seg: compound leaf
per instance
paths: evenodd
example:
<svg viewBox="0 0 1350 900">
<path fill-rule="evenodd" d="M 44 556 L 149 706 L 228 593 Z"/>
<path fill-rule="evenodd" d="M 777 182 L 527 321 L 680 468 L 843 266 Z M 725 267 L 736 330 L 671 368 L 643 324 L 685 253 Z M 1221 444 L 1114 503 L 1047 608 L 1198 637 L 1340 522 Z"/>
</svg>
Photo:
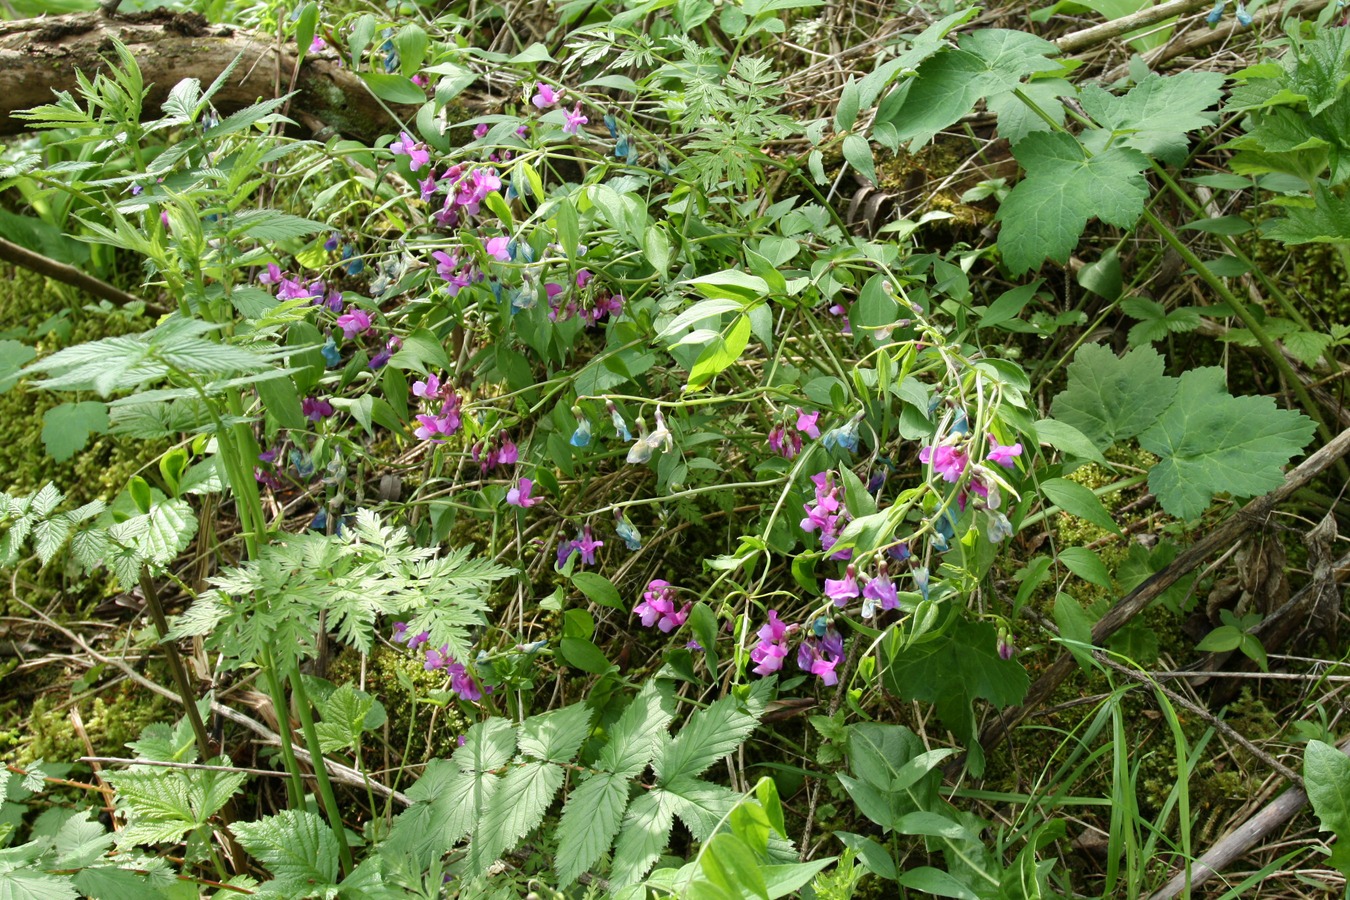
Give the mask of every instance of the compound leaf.
<svg viewBox="0 0 1350 900">
<path fill-rule="evenodd" d="M 597 773 L 579 786 L 570 796 L 557 830 L 558 848 L 555 863 L 560 888 L 569 885 L 582 873 L 594 865 L 609 848 L 619 830 L 629 797 L 629 780 L 610 773 Z"/>
<path fill-rule="evenodd" d="M 252 822 L 235 822 L 230 827 L 242 846 L 271 872 L 277 883 L 276 887 L 290 890 L 303 889 L 308 896 L 317 887 L 334 884 L 338 877 L 338 849 L 335 836 L 321 817 L 314 813 L 298 810 L 286 810 L 281 813 Z"/>
<path fill-rule="evenodd" d="M 1092 150 L 1102 149 L 1112 137 L 1119 136 L 1125 145 L 1172 164 L 1179 164 L 1186 154 L 1187 133 L 1213 125 L 1214 116 L 1206 111 L 1219 101 L 1225 76 L 1218 73 L 1185 72 L 1166 77 L 1151 72 L 1124 96 L 1114 95 L 1096 85 L 1086 86 L 1079 95 L 1079 101 L 1091 117 L 1103 128 L 1102 132 L 1091 133 L 1086 141 Z"/>
</svg>

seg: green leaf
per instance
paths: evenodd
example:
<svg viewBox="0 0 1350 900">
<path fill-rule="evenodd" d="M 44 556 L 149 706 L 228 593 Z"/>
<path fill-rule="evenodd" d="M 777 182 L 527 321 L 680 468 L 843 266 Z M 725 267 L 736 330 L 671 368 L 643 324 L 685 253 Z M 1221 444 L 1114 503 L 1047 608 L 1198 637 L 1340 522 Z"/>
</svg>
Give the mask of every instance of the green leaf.
<svg viewBox="0 0 1350 900">
<path fill-rule="evenodd" d="M 107 404 L 96 401 L 84 401 L 79 403 L 63 403 L 46 411 L 43 416 L 42 438 L 47 454 L 56 462 L 63 462 L 85 447 L 91 434 L 102 434 L 107 432 L 109 425 Z"/>
<path fill-rule="evenodd" d="M 627 610 L 617 588 L 605 577 L 596 573 L 581 571 L 575 573 L 572 577 L 573 585 L 585 595 L 588 599 L 597 604 L 619 610 Z"/>
<path fill-rule="evenodd" d="M 1067 648 L 1085 671 L 1092 671 L 1093 662 L 1090 651 L 1084 648 L 1092 646 L 1092 628 L 1094 621 L 1074 597 L 1061 591 L 1056 597 L 1053 613 L 1061 638 L 1084 646 L 1068 646 Z"/>
<path fill-rule="evenodd" d="M 574 667 L 591 674 L 601 675 L 609 671 L 613 666 L 598 646 L 589 640 L 575 637 L 564 637 L 559 640 L 559 652 L 563 659 Z"/>
<path fill-rule="evenodd" d="M 504 853 L 514 849 L 521 838 L 537 827 L 563 782 L 564 772 L 560 765 L 535 760 L 513 768 L 503 777 L 488 806 L 480 828 L 475 831 L 471 847 L 470 868 L 481 872 Z"/>
<path fill-rule="evenodd" d="M 1210 72 L 1184 72 L 1165 77 L 1151 72 L 1123 96 L 1114 95 L 1096 85 L 1084 86 L 1078 98 L 1084 109 L 1103 129 L 1084 139 L 1091 150 L 1103 149 L 1108 143 L 1123 143 L 1148 155 L 1175 165 L 1184 159 L 1187 146 L 1187 133 L 1213 126 L 1215 115 L 1205 112 L 1218 103 L 1225 78 L 1222 74 Z"/>
<path fill-rule="evenodd" d="M 1013 148 L 1014 155 L 1027 173 L 1003 202 L 996 217 L 1002 225 L 998 241 L 1006 265 L 1013 274 L 1022 274 L 1048 258 L 1063 264 L 1077 243 L 1087 222 L 1093 217 L 1122 228 L 1132 227 L 1142 213 L 1149 189 L 1141 173 L 1148 165 L 1148 158 L 1136 150 L 1116 145 L 1090 158 L 1071 135 L 1056 132 L 1029 134 Z"/>
<path fill-rule="evenodd" d="M 234 213 L 231 236 L 246 236 L 261 241 L 278 241 L 306 236 L 328 230 L 329 226 L 323 223 L 297 216 L 269 209 L 249 210 Z"/>
<path fill-rule="evenodd" d="M 1350 759 L 1337 748 L 1321 741 L 1311 740 L 1305 749 L 1304 762 L 1305 789 L 1323 831 L 1332 831 L 1338 837 L 1328 861 L 1345 875 L 1350 876 Z"/>
<path fill-rule="evenodd" d="M 666 785 L 683 778 L 694 778 L 706 771 L 712 764 L 737 748 L 753 730 L 763 710 L 762 704 L 754 700 L 744 701 L 732 694 L 717 699 L 711 706 L 694 713 L 679 730 L 674 740 L 664 746 L 653 764 L 653 769 L 657 782 Z"/>
<path fill-rule="evenodd" d="M 393 43 L 398 54 L 401 73 L 410 79 L 421 70 L 428 45 L 428 37 L 426 31 L 416 24 L 410 23 L 400 28 L 393 38 Z M 421 102 L 421 99 L 410 102 Z"/>
<path fill-rule="evenodd" d="M 566 763 L 572 760 L 583 742 L 590 733 L 591 710 L 583 703 L 579 703 L 527 718 L 519 728 L 518 743 L 520 752 L 538 759 L 559 763 Z"/>
<path fill-rule="evenodd" d="M 760 868 L 760 861 L 750 846 L 733 834 L 724 832 L 714 836 L 700 855 L 700 866 L 704 875 L 710 882 L 726 891 L 729 896 L 769 900 L 768 888 Z"/>
<path fill-rule="evenodd" d="M 658 743 L 665 739 L 667 727 L 673 717 L 666 709 L 654 679 L 647 681 L 610 730 L 610 740 L 601 752 L 595 767 L 625 778 L 632 778 L 641 773 L 656 752 Z"/>
<path fill-rule="evenodd" d="M 985 29 L 962 36 L 960 49 L 946 51 L 930 57 L 920 65 L 900 104 L 883 103 L 873 127 L 884 125 L 894 133 L 884 141 L 891 147 L 908 141 L 920 146 L 929 142 L 938 133 L 972 111 L 977 103 L 989 95 L 1014 90 L 1027 75 L 1060 69 L 1059 63 L 1046 57 L 1058 52 L 1053 44 L 1028 33 L 1001 29 Z"/>
<path fill-rule="evenodd" d="M 1045 480 L 1040 486 L 1042 492 L 1048 500 L 1065 512 L 1119 535 L 1124 534 L 1112 519 L 1099 498 L 1089 489 L 1081 484 L 1061 478 Z"/>
<path fill-rule="evenodd" d="M 1033 424 L 1038 441 L 1046 443 L 1070 456 L 1094 461 L 1104 466 L 1110 465 L 1105 457 L 1092 441 L 1078 429 L 1070 424 L 1053 419 L 1040 419 Z"/>
<path fill-rule="evenodd" d="M 1214 493 L 1226 492 L 1238 497 L 1251 497 L 1274 489 L 1284 481 L 1281 467 L 1306 446 L 1316 428 L 1311 419 L 1294 411 L 1278 409 L 1269 397 L 1233 397 L 1226 392 L 1224 370 L 1214 367 L 1190 370 L 1182 375 L 1176 400 L 1139 439 L 1141 446 L 1161 459 L 1149 474 L 1149 486 L 1166 512 L 1184 520 L 1196 518 L 1207 508 Z"/>
<path fill-rule="evenodd" d="M 614 853 L 611 882 L 620 887 L 637 883 L 646 874 L 666 846 L 673 823 L 673 807 L 667 794 L 658 788 L 640 795 L 630 805 L 623 821 Z"/>
<path fill-rule="evenodd" d="M 426 101 L 426 93 L 408 78 L 400 74 L 369 72 L 358 72 L 360 77 L 375 96 L 389 103 L 407 105 L 421 104 Z"/>
<path fill-rule="evenodd" d="M 1121 302 L 1121 310 L 1133 318 L 1140 320 L 1138 324 L 1132 326 L 1128 334 L 1128 342 L 1133 348 L 1163 339 L 1174 333 L 1190 332 L 1198 328 L 1201 322 L 1200 310 L 1194 307 L 1182 307 L 1169 312 L 1162 304 L 1150 299 L 1139 297 L 1130 297 Z"/>
<path fill-rule="evenodd" d="M 979 896 L 952 875 L 936 868 L 924 866 L 904 871 L 899 874 L 897 881 L 900 885 L 933 896 L 957 898 L 961 900 L 979 900 Z"/>
<path fill-rule="evenodd" d="M 841 90 L 840 98 L 836 109 L 834 123 L 836 133 L 844 133 L 852 129 L 857 119 L 860 106 L 860 94 L 858 84 L 851 76 Z"/>
<path fill-rule="evenodd" d="M 1086 547 L 1076 546 L 1064 548 L 1057 557 L 1067 568 L 1081 579 L 1110 591 L 1114 588 L 1109 572 L 1099 555 Z"/>
<path fill-rule="evenodd" d="M 79 900 L 80 896 L 67 877 L 52 875 L 32 869 L 9 869 L 0 874 L 0 900 Z"/>
<path fill-rule="evenodd" d="M 892 655 L 884 675 L 886 688 L 905 699 L 931 702 L 943 723 L 969 751 L 968 766 L 976 777 L 983 771 L 983 755 L 978 746 L 974 702 L 983 698 L 1000 709 L 1022 702 L 1029 684 L 1027 673 L 1016 661 L 1000 659 L 997 650 L 997 632 L 991 624 L 985 622 L 971 623 L 958 618 L 949 632 L 936 639 L 902 648 Z"/>
<path fill-rule="evenodd" d="M 1324 185 L 1319 184 L 1315 191 L 1313 208 L 1290 207 L 1283 217 L 1273 220 L 1263 231 L 1263 237 L 1289 244 L 1350 242 L 1350 203 L 1336 196 Z"/>
<path fill-rule="evenodd" d="M 557 832 L 558 846 L 555 862 L 560 887 L 565 887 L 596 863 L 609 848 L 619 830 L 629 797 L 629 781 L 622 776 L 601 772 L 584 781 L 570 796 L 562 815 Z"/>
<path fill-rule="evenodd" d="M 845 159 L 854 169 L 870 183 L 876 184 L 877 179 L 872 151 L 867 139 L 861 135 L 854 133 L 846 136 L 843 141 L 842 152 Z"/>
<path fill-rule="evenodd" d="M 1110 348 L 1099 345 L 1084 345 L 1068 368 L 1067 388 L 1053 399 L 1052 411 L 1055 418 L 1078 429 L 1103 451 L 1116 442 L 1138 435 L 1155 422 L 1172 401 L 1178 390 L 1178 379 L 1163 375 L 1163 358 L 1150 348 L 1138 348 L 1118 358 Z"/>
<path fill-rule="evenodd" d="M 311 892 L 323 886 L 336 884 L 338 877 L 338 849 L 335 835 L 321 817 L 308 811 L 286 810 L 281 813 L 252 822 L 235 822 L 229 827 L 244 848 L 269 870 L 278 883 L 278 888 Z"/>
<path fill-rule="evenodd" d="M 769 286 L 763 278 L 735 270 L 727 270 L 689 280 L 685 283 L 690 285 L 706 297 L 714 299 L 719 298 L 741 301 L 741 305 L 765 296 L 769 291 Z"/>
<path fill-rule="evenodd" d="M 1053 130 L 1052 125 L 1039 115 L 1023 98 L 1013 91 L 1004 91 L 989 96 L 986 101 L 986 108 L 997 116 L 997 132 L 999 137 L 1007 140 L 1014 146 L 1030 133 Z M 1065 106 L 1059 97 L 1076 95 L 1076 90 L 1072 83 L 1064 79 L 1048 77 L 1034 79 L 1022 85 L 1019 91 L 1057 125 L 1062 125 L 1065 117 Z"/>
<path fill-rule="evenodd" d="M 36 356 L 36 350 L 18 341 L 10 340 L 0 341 L 0 393 L 7 391 L 18 381 L 20 369 Z"/>
</svg>

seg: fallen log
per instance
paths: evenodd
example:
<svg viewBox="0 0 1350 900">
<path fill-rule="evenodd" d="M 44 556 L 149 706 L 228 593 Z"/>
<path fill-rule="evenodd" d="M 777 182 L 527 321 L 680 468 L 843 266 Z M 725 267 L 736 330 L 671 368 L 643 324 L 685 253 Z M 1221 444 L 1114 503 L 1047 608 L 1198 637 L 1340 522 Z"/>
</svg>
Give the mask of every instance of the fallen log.
<svg viewBox="0 0 1350 900">
<path fill-rule="evenodd" d="M 0 22 L 0 135 L 15 135 L 30 129 L 27 123 L 14 117 L 13 112 L 52 102 L 54 91 L 75 89 L 77 69 L 91 77 L 114 61 L 112 38 L 124 43 L 136 58 L 146 84 L 152 86 L 144 107 L 148 116 L 156 113 L 172 87 L 187 77 L 209 83 L 242 53 L 242 62 L 212 102 L 224 114 L 295 89 L 288 113 L 311 129 L 349 137 L 369 143 L 414 117 L 416 106 L 384 104 L 372 95 L 362 80 L 331 53 L 307 56 L 299 67 L 293 47 L 280 44 L 276 38 L 226 26 L 212 25 L 196 13 L 177 13 L 161 8 L 144 13 L 122 14 L 98 12 Z"/>
</svg>

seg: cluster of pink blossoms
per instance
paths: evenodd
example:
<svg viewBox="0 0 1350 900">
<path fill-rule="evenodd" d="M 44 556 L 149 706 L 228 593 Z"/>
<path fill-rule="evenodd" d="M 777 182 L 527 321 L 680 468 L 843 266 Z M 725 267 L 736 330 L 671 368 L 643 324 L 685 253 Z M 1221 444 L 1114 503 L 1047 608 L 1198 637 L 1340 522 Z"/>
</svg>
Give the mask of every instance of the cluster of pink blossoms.
<svg viewBox="0 0 1350 900">
<path fill-rule="evenodd" d="M 800 527 L 807 532 L 819 532 L 822 550 L 828 551 L 837 543 L 839 535 L 852 517 L 842 503 L 840 486 L 835 484 L 833 471 L 825 471 L 810 477 L 815 487 L 814 502 L 803 505 L 807 516 L 801 520 Z M 830 558 L 844 560 L 851 558 L 852 548 L 846 548 L 833 554 Z"/>
<path fill-rule="evenodd" d="M 462 424 L 460 413 L 461 398 L 448 383 L 443 385 L 437 375 L 429 374 L 426 379 L 413 382 L 412 393 L 426 403 L 428 407 L 436 412 L 416 415 L 419 426 L 414 433 L 417 438 L 443 444 L 447 438 L 457 433 Z"/>
<path fill-rule="evenodd" d="M 686 602 L 680 609 L 676 610 L 676 589 L 663 580 L 657 579 L 650 581 L 642 599 L 634 609 L 633 614 L 639 616 L 644 627 L 656 626 L 664 633 L 669 633 L 684 625 L 692 607 L 692 602 Z"/>
<path fill-rule="evenodd" d="M 456 661 L 449 653 L 447 645 L 437 649 L 426 649 L 423 663 L 425 671 L 443 670 L 451 677 L 451 690 L 466 701 L 475 702 L 481 699 L 483 692 L 469 672 L 465 665 Z M 406 643 L 410 651 L 414 651 L 429 642 L 429 633 L 424 631 L 411 635 L 405 622 L 396 622 L 393 627 L 393 641 L 400 643 Z M 486 691 L 491 692 L 490 685 Z"/>
<path fill-rule="evenodd" d="M 519 459 L 519 453 L 516 444 L 503 432 L 499 431 L 486 442 L 476 442 L 471 449 L 471 455 L 473 460 L 480 465 L 480 470 L 485 474 L 491 469 L 501 465 L 515 465 Z"/>
</svg>

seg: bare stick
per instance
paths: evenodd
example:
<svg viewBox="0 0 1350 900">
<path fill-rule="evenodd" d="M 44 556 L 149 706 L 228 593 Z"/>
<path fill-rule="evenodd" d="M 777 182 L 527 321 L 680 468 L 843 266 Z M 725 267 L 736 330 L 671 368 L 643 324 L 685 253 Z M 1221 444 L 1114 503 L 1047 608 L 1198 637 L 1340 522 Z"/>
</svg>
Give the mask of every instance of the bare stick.
<svg viewBox="0 0 1350 900">
<path fill-rule="evenodd" d="M 1233 861 L 1243 855 L 1267 835 L 1290 819 L 1305 806 L 1309 798 L 1302 787 L 1292 787 L 1237 828 L 1231 831 L 1214 844 L 1191 868 L 1189 885 L 1192 890 L 1211 878 Z M 1184 870 L 1175 875 L 1164 887 L 1151 896 L 1150 900 L 1171 900 L 1179 895 L 1188 884 Z M 1350 755 L 1350 737 L 1338 744 L 1341 751 Z"/>
<path fill-rule="evenodd" d="M 1154 24 L 1169 18 L 1194 12 L 1211 4 L 1211 0 L 1173 0 L 1158 6 L 1148 7 L 1131 14 L 1066 35 L 1054 42 L 1063 54 L 1069 54 Z"/>
<path fill-rule="evenodd" d="M 107 300 L 119 306 L 145 302 L 139 298 L 68 264 L 62 263 L 27 249 L 4 238 L 0 238 L 0 259 L 57 281 L 77 288 L 95 297 Z"/>
</svg>

